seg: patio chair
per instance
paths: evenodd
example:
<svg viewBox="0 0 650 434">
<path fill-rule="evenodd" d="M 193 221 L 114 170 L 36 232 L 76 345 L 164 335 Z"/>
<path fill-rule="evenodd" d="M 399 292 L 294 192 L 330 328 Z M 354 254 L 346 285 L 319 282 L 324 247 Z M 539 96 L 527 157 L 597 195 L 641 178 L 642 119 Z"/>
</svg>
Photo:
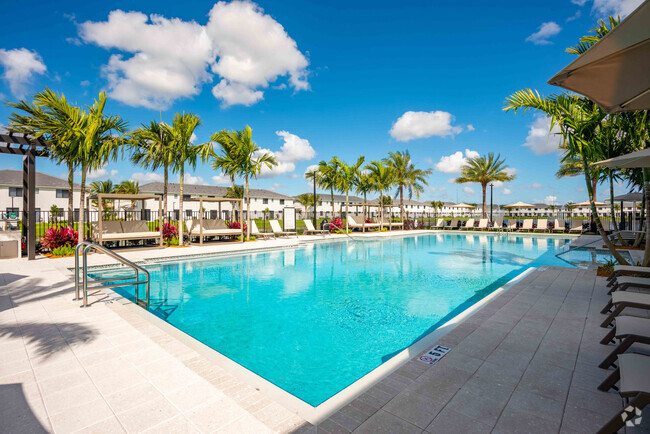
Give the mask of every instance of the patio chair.
<svg viewBox="0 0 650 434">
<path fill-rule="evenodd" d="M 525 219 L 523 222 L 522 227 L 518 230 L 521 231 L 533 231 L 533 219 Z"/>
<path fill-rule="evenodd" d="M 566 232 L 565 221 L 564 219 L 555 219 L 554 225 L 553 232 Z"/>
<path fill-rule="evenodd" d="M 546 219 L 538 219 L 537 223 L 537 227 L 535 228 L 534 229 L 535 232 L 545 232 L 549 231 L 548 224 L 548 220 Z"/>
<path fill-rule="evenodd" d="M 474 228 L 475 219 L 471 218 L 467 220 L 466 225 L 460 228 L 462 230 L 469 230 Z"/>
<path fill-rule="evenodd" d="M 623 316 L 617 319 L 615 327 L 602 339 L 600 343 L 606 345 L 610 343 L 615 343 L 615 338 L 621 340 L 616 348 L 600 363 L 599 367 L 603 369 L 607 369 L 614 365 L 618 355 L 625 353 L 634 343 L 646 344 L 650 344 L 650 318 L 646 318 L 629 316 Z"/>
<path fill-rule="evenodd" d="M 506 227 L 506 231 L 516 231 L 517 229 L 517 223 L 516 219 L 510 219 Z"/>
<path fill-rule="evenodd" d="M 444 218 L 439 218 L 437 221 L 436 225 L 433 227 L 436 229 L 444 229 L 445 227 L 445 222 Z"/>
<path fill-rule="evenodd" d="M 277 237 L 278 236 L 296 236 L 297 238 L 297 232 L 289 231 L 283 231 L 279 224 L 280 223 L 276 220 L 269 220 L 273 234 Z"/>
<path fill-rule="evenodd" d="M 583 231 L 583 225 L 581 220 L 575 221 L 577 220 L 572 220 L 571 225 L 571 226 L 568 232 L 571 233 L 582 233 Z"/>
<path fill-rule="evenodd" d="M 626 425 L 626 421 L 630 420 L 634 421 L 640 414 L 644 407 L 650 403 L 650 357 L 639 354 L 622 354 L 618 356 L 618 368 L 604 381 L 598 386 L 598 390 L 607 392 L 619 382 L 618 391 L 621 397 L 628 401 L 624 408 L 618 411 L 598 432 L 601 433 L 612 433 L 617 432 Z"/>
<path fill-rule="evenodd" d="M 608 293 L 610 294 L 614 291 L 625 291 L 627 288 L 632 287 L 642 289 L 650 289 L 650 278 L 646 277 L 625 276 L 621 276 L 616 278 Z"/>
<path fill-rule="evenodd" d="M 306 229 L 303 234 L 320 234 L 324 235 L 329 234 L 329 230 L 318 230 L 314 228 L 313 223 L 311 220 L 307 219 L 303 220 L 303 221 L 306 227 Z"/>
<path fill-rule="evenodd" d="M 503 218 L 496 218 L 491 227 L 489 227 L 489 230 L 502 230 L 503 228 Z"/>
<path fill-rule="evenodd" d="M 637 274 L 646 275 L 650 277 L 650 267 L 637 266 L 621 265 L 615 265 L 613 271 L 607 279 L 608 282 L 607 287 L 614 285 L 617 279 L 621 276 L 628 274 Z"/>
<path fill-rule="evenodd" d="M 443 227 L 446 229 L 458 229 L 459 221 L 458 219 L 452 219 L 448 226 Z"/>
<path fill-rule="evenodd" d="M 474 229 L 479 230 L 488 230 L 488 219 L 480 219 L 479 222 L 478 226 Z"/>
<path fill-rule="evenodd" d="M 274 238 L 275 238 L 275 234 L 271 233 L 266 233 L 260 232 L 256 224 L 255 220 L 251 220 L 251 235 L 255 236 L 256 238 L 260 237 L 265 239 Z"/>
<path fill-rule="evenodd" d="M 625 291 L 613 291 L 611 302 L 607 305 L 613 307 L 613 309 L 606 319 L 601 323 L 601 327 L 605 328 L 609 327 L 626 308 L 636 308 L 650 310 L 650 294 L 644 293 Z"/>
</svg>

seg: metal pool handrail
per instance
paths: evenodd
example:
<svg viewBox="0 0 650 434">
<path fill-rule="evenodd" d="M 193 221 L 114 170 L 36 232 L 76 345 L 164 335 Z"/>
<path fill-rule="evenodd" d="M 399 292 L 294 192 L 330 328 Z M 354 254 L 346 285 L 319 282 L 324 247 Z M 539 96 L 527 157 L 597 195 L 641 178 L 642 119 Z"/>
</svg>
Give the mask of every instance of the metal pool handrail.
<svg viewBox="0 0 650 434">
<path fill-rule="evenodd" d="M 118 254 L 99 244 L 86 241 L 82 241 L 75 247 L 75 299 L 79 300 L 79 273 L 80 269 L 79 264 L 79 252 L 83 246 L 82 259 L 82 283 L 83 307 L 87 307 L 87 298 L 88 290 L 101 289 L 135 285 L 135 302 L 142 307 L 147 308 L 150 302 L 150 275 L 147 270 Z M 95 286 L 88 288 L 88 274 L 87 255 L 90 250 L 98 251 L 106 254 L 124 265 L 128 266 L 134 270 L 134 275 L 96 280 L 92 280 Z M 140 299 L 138 295 L 138 289 L 140 284 L 145 284 L 146 295 L 144 300 Z M 141 281 L 139 278 L 140 271 L 145 275 L 145 279 Z M 135 279 L 135 282 L 122 282 L 130 279 Z M 119 283 L 104 284 L 109 282 L 121 282 Z"/>
</svg>

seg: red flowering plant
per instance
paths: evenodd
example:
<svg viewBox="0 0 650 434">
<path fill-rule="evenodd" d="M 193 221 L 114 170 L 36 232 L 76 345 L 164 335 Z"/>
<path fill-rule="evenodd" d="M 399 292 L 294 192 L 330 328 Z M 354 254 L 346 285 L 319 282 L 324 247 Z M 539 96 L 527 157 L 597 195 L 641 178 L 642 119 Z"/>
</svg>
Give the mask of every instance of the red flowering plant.
<svg viewBox="0 0 650 434">
<path fill-rule="evenodd" d="M 67 246 L 74 247 L 78 242 L 78 232 L 70 227 L 60 226 L 62 227 L 55 227 L 49 228 L 41 239 L 41 246 L 51 251 L 62 246 Z"/>
<path fill-rule="evenodd" d="M 170 245 L 173 239 L 178 237 L 178 231 L 175 225 L 168 223 L 164 223 L 163 228 L 163 240 L 168 244 L 166 245 Z M 156 227 L 155 231 L 159 231 L 161 229 L 158 227 Z"/>
<path fill-rule="evenodd" d="M 344 230 L 343 221 L 339 218 L 333 218 L 330 222 L 329 228 L 331 233 L 332 232 L 338 231 L 340 230 Z"/>
<path fill-rule="evenodd" d="M 241 225 L 239 221 L 229 221 L 227 222 L 226 223 L 228 228 L 231 229 L 241 229 Z M 246 233 L 247 229 L 247 225 L 248 224 L 244 223 L 244 230 Z"/>
<path fill-rule="evenodd" d="M 373 221 L 371 219 L 367 218 L 366 220 L 365 218 L 365 223 L 373 223 Z"/>
</svg>

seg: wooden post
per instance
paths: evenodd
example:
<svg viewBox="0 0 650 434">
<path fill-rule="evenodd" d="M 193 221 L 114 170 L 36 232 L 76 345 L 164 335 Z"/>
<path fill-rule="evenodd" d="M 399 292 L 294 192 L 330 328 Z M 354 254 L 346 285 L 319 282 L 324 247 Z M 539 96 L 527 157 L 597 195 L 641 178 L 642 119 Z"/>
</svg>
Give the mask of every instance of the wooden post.
<svg viewBox="0 0 650 434">
<path fill-rule="evenodd" d="M 164 243 L 163 234 L 164 228 L 163 224 L 164 220 L 162 204 L 162 196 L 158 198 L 159 208 L 159 218 L 160 242 L 160 248 L 164 248 Z"/>
<path fill-rule="evenodd" d="M 103 209 L 103 204 L 102 195 L 97 193 L 98 220 L 98 232 L 99 232 L 98 236 L 99 244 L 103 246 L 103 222 L 104 218 Z"/>
<path fill-rule="evenodd" d="M 23 158 L 23 201 L 22 230 L 26 240 L 26 248 L 28 260 L 35 260 L 35 241 L 36 236 L 35 232 L 36 228 L 35 201 L 35 156 L 34 151 L 30 148 Z"/>
<path fill-rule="evenodd" d="M 244 243 L 245 241 L 244 232 L 243 213 L 243 209 L 244 201 L 245 200 L 241 199 L 240 210 L 240 218 L 241 238 L 241 242 Z M 248 210 L 247 208 L 247 212 L 251 212 Z"/>
</svg>

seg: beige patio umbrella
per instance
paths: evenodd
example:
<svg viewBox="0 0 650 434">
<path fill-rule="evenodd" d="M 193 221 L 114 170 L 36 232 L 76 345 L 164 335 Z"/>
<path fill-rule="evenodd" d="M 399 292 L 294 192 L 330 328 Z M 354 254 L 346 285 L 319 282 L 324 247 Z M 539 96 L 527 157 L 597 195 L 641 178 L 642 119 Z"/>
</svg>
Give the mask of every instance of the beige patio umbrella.
<svg viewBox="0 0 650 434">
<path fill-rule="evenodd" d="M 592 165 L 597 165 L 612 168 L 650 168 L 650 148 L 630 153 L 617 157 L 592 163 Z"/>
<path fill-rule="evenodd" d="M 575 206 L 590 206 L 590 201 L 589 202 L 588 200 L 583 202 L 572 204 Z M 602 202 L 595 202 L 595 206 L 599 207 L 604 206 L 608 205 L 607 204 Z"/>
<path fill-rule="evenodd" d="M 598 103 L 608 113 L 625 111 L 650 109 L 650 0 L 646 0 L 637 9 L 593 46 L 549 80 L 548 83 L 568 89 L 584 95 Z"/>
<path fill-rule="evenodd" d="M 534 208 L 535 206 L 536 205 L 529 204 L 522 202 L 516 202 L 516 203 L 508 205 L 504 205 L 503 208 Z"/>
<path fill-rule="evenodd" d="M 459 203 L 452 207 L 459 208 L 473 209 L 475 207 L 469 204 L 463 203 Z"/>
</svg>

